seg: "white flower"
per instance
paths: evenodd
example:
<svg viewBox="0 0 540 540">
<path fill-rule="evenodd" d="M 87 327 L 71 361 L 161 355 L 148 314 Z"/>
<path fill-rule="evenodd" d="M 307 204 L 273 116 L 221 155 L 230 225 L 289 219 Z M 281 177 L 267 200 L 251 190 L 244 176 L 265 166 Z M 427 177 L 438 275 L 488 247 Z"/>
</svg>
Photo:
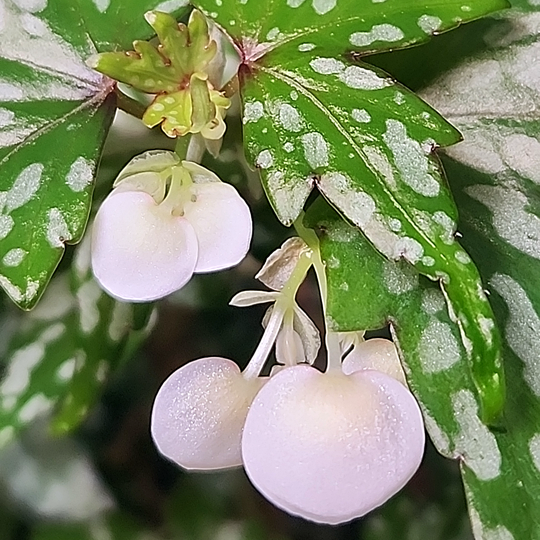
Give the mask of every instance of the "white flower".
<svg viewBox="0 0 540 540">
<path fill-rule="evenodd" d="M 350 333 L 341 335 L 344 342 L 352 342 L 352 349 L 345 358 L 342 365 L 343 372 L 347 375 L 360 370 L 375 370 L 387 374 L 407 386 L 404 372 L 400 362 L 396 347 L 392 341 L 386 339 L 378 338 L 371 339 L 364 341 L 362 338 L 362 333 Z"/>
<path fill-rule="evenodd" d="M 173 373 L 162 385 L 156 397 L 152 410 L 151 429 L 154 442 L 161 453 L 179 465 L 187 469 L 207 470 L 234 467 L 242 464 L 240 444 L 242 432 L 248 409 L 254 397 L 266 380 L 262 378 L 245 378 L 233 361 L 224 358 L 210 357 L 190 362 Z"/>
<path fill-rule="evenodd" d="M 375 371 L 358 371 L 348 376 L 338 371 L 322 373 L 310 366 L 300 365 L 283 369 L 269 380 L 256 396 L 247 415 L 242 441 L 242 453 L 245 469 L 254 486 L 275 505 L 290 513 L 316 522 L 333 524 L 342 523 L 363 515 L 380 505 L 402 488 L 416 471 L 422 459 L 425 439 L 421 413 L 413 396 L 403 385 L 388 375 Z"/>
<path fill-rule="evenodd" d="M 184 160 L 181 164 L 173 154 L 168 152 L 149 152 L 132 161 L 120 174 L 111 193 L 100 207 L 94 222 L 92 240 L 92 265 L 95 277 L 103 288 L 116 299 L 132 301 L 151 301 L 165 296 L 184 286 L 194 273 L 204 273 L 225 269 L 237 264 L 247 255 L 252 233 L 252 223 L 249 208 L 233 187 L 220 181 L 218 177 L 199 165 Z"/>
<path fill-rule="evenodd" d="M 278 331 L 275 339 L 276 359 L 279 365 L 291 366 L 304 362 L 312 364 L 317 357 L 321 344 L 319 331 L 307 314 L 301 309 L 293 298 L 283 298 L 283 293 L 275 291 L 243 291 L 231 298 L 230 305 L 237 307 L 247 307 L 259 304 L 272 302 L 274 304 L 267 311 L 262 321 L 263 327 L 267 328 L 271 317 L 278 319 Z"/>
</svg>

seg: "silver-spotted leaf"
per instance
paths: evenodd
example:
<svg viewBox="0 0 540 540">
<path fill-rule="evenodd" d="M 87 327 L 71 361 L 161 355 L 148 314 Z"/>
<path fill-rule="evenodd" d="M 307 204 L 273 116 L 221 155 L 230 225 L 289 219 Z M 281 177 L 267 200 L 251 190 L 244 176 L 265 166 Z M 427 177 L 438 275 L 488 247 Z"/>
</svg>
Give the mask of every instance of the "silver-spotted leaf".
<svg viewBox="0 0 540 540">
<path fill-rule="evenodd" d="M 536 538 L 540 536 L 540 427 L 540 297 L 539 292 L 540 258 L 540 82 L 537 59 L 540 48 L 540 6 L 535 2 L 516 1 L 514 9 L 494 22 L 483 35 L 484 49 L 465 59 L 423 91 L 425 98 L 442 110 L 463 133 L 465 140 L 449 151 L 445 163 L 460 210 L 460 230 L 463 234 L 463 242 L 477 263 L 490 292 L 498 322 L 503 330 L 505 367 L 507 375 L 508 395 L 504 431 L 495 435 L 501 458 L 492 455 L 493 476 L 485 478 L 463 466 L 463 475 L 475 537 L 479 539 L 498 537 L 507 539 Z M 483 441 L 477 437 L 479 448 Z"/>
<path fill-rule="evenodd" d="M 84 61 L 92 54 L 120 46 L 136 37 L 148 37 L 148 28 L 142 16 L 145 11 L 158 5 L 158 1 L 138 0 L 127 5 L 119 0 L 96 1 L 44 0 L 29 2 L 0 0 L 0 285 L 15 302 L 24 309 L 32 309 L 43 292 L 63 253 L 65 243 L 75 243 L 80 240 L 88 217 L 93 187 L 93 179 L 105 137 L 114 113 L 114 99 L 110 94 L 114 88 L 112 82 L 87 67 Z M 181 1 L 163 7 L 180 8 Z"/>
<path fill-rule="evenodd" d="M 4 371 L 0 381 L 0 445 L 6 444 L 20 431 L 40 416 L 58 410 L 53 422 L 53 429 L 58 432 L 70 431 L 80 424 L 101 392 L 110 372 L 118 366 L 125 354 L 132 352 L 146 333 L 147 321 L 151 309 L 149 305 L 137 306 L 117 302 L 104 293 L 93 279 L 89 268 L 84 265 L 84 254 L 79 254 L 74 265 L 73 276 L 63 273 L 55 277 L 39 306 L 33 312 L 14 315 L 16 330 L 3 357 Z M 144 310 L 143 321 L 135 311 Z"/>
</svg>

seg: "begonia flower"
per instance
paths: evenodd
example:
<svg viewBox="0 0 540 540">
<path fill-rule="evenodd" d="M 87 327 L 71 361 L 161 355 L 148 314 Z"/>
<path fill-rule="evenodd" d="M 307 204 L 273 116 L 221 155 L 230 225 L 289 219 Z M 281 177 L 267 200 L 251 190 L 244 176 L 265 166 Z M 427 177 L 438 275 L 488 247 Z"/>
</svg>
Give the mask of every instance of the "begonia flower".
<svg viewBox="0 0 540 540">
<path fill-rule="evenodd" d="M 193 274 L 218 271 L 238 264 L 248 252 L 252 233 L 252 222 L 249 209 L 234 187 L 221 181 L 215 174 L 195 163 L 186 161 L 180 162 L 173 154 L 166 152 L 152 152 L 133 161 L 120 175 L 113 190 L 101 205 L 94 222 L 92 237 L 92 265 L 95 277 L 102 287 L 117 299 L 138 302 L 152 301 L 165 296 L 183 287 Z"/>
<path fill-rule="evenodd" d="M 152 410 L 151 429 L 154 442 L 161 453 L 169 459 L 185 469 L 208 470 L 234 467 L 242 464 L 240 443 L 244 424 L 248 409 L 253 399 L 266 379 L 244 377 L 235 363 L 225 358 L 209 357 L 190 362 L 173 373 L 162 385 L 156 397 Z"/>
<path fill-rule="evenodd" d="M 283 369 L 272 377 L 256 396 L 248 412 L 242 438 L 242 456 L 248 476 L 257 489 L 272 503 L 291 514 L 320 523 L 338 524 L 362 516 L 382 504 L 405 485 L 417 469 L 423 456 L 425 438 L 422 418 L 419 407 L 411 393 L 397 380 L 383 373 L 371 370 L 357 371 L 348 376 L 338 370 L 322 373 L 307 364 Z"/>
</svg>

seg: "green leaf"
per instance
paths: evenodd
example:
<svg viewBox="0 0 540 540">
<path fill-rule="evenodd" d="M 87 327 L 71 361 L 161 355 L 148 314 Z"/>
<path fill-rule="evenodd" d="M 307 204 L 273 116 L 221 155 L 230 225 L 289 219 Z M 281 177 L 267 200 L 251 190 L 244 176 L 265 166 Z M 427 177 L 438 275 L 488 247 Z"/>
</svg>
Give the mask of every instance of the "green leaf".
<svg viewBox="0 0 540 540">
<path fill-rule="evenodd" d="M 540 42 L 537 24 L 540 7 L 532 3 L 516 2 L 517 9 L 510 12 L 483 37 L 490 47 L 481 54 L 465 59 L 423 92 L 425 97 L 444 112 L 464 133 L 464 141 L 449 151 L 445 163 L 460 209 L 460 227 L 464 243 L 474 258 L 490 291 L 497 319 L 504 332 L 504 358 L 508 390 L 505 431 L 496 436 L 500 457 L 500 474 L 487 481 L 467 468 L 463 467 L 463 476 L 476 538 L 536 538 L 540 536 L 540 417 L 540 343 L 540 297 L 538 283 L 540 272 L 540 114 L 538 108 L 540 96 L 536 66 Z"/>
<path fill-rule="evenodd" d="M 78 248 L 79 252 L 75 260 L 71 279 L 64 273 L 55 278 L 38 308 L 30 313 L 19 316 L 18 330 L 10 342 L 4 361 L 6 365 L 4 376 L 0 382 L 0 444 L 5 444 L 37 417 L 58 409 L 52 424 L 53 431 L 62 433 L 72 430 L 86 417 L 90 408 L 99 396 L 110 372 L 117 368 L 125 353 L 132 352 L 145 335 L 151 306 L 135 306 L 115 301 L 104 293 L 93 279 L 88 265 L 89 243 L 85 242 Z M 141 321 L 141 309 L 146 311 Z"/>
<path fill-rule="evenodd" d="M 319 227 L 321 253 L 327 269 L 328 297 L 327 312 L 331 328 L 337 332 L 379 328 L 384 321 L 389 321 L 406 370 L 408 382 L 422 409 L 426 427 L 436 447 L 444 456 L 461 459 L 468 501 L 472 508 L 473 528 L 478 540 L 498 534 L 503 538 L 535 538 L 538 533 L 536 522 L 522 518 L 525 508 L 527 517 L 538 515 L 538 491 L 540 470 L 536 468 L 529 444 L 536 451 L 534 435 L 540 432 L 538 402 L 531 403 L 528 392 L 523 390 L 523 380 L 516 381 L 516 366 L 509 363 L 505 355 L 509 379 L 509 399 L 501 433 L 493 433 L 480 418 L 480 404 L 467 363 L 467 355 L 460 339 L 460 329 L 450 316 L 442 293 L 437 285 L 416 273 L 409 267 L 385 260 L 376 253 L 360 232 L 342 222 L 333 211 L 319 202 L 311 207 L 307 214 L 307 225 Z M 519 305 L 519 296 L 513 304 Z M 528 344 L 528 350 L 537 350 Z"/>
<path fill-rule="evenodd" d="M 457 132 L 417 97 L 381 73 L 364 65 L 348 65 L 337 59 L 323 57 L 307 52 L 302 56 L 276 67 L 260 67 L 256 77 L 247 80 L 244 91 L 245 133 L 248 154 L 261 170 L 264 184 L 270 199 L 282 221 L 288 225 L 297 217 L 314 184 L 337 209 L 362 230 L 377 249 L 390 259 L 404 258 L 433 280 L 441 279 L 461 329 L 477 384 L 483 396 L 483 413 L 493 419 L 500 411 L 504 396 L 498 332 L 493 324 L 490 330 L 481 322 L 494 319 L 476 268 L 454 238 L 456 210 L 433 149 L 436 144 L 446 145 L 457 141 Z"/>
<path fill-rule="evenodd" d="M 0 55 L 0 285 L 21 308 L 30 309 L 36 304 L 63 254 L 65 243 L 77 243 L 82 236 L 89 212 L 95 172 L 105 137 L 114 113 L 114 99 L 108 95 L 113 89 L 111 82 L 86 66 L 84 61 L 92 54 L 136 37 L 146 37 L 148 29 L 140 34 L 144 11 L 157 6 L 158 0 L 130 2 L 129 6 L 118 0 L 81 1 L 81 12 L 71 0 L 43 0 L 25 3 L 6 0 L 2 5 Z"/>
<path fill-rule="evenodd" d="M 77 7 L 78 17 L 82 21 L 98 52 L 125 50 L 130 49 L 134 40 L 146 40 L 151 38 L 155 32 L 148 25 L 143 16 L 147 11 L 154 10 L 172 14 L 176 18 L 183 17 L 190 8 L 188 0 L 77 0 Z M 61 0 L 63 6 L 72 6 L 73 2 L 66 0 Z"/>
<path fill-rule="evenodd" d="M 272 0 L 268 2 L 259 2 L 252 0 L 196 0 L 192 3 L 218 22 L 239 44 L 244 40 L 248 60 L 270 50 L 278 48 L 288 51 L 302 51 L 314 45 L 324 49 L 324 54 L 341 53 L 352 50 L 363 53 L 401 48 L 426 41 L 432 34 L 446 31 L 464 22 L 472 20 L 508 6 L 507 0 L 477 0 L 469 2 L 450 0 L 442 3 L 438 0 L 387 0 L 383 3 L 370 0 Z M 264 44 L 260 49 L 257 44 Z"/>
<path fill-rule="evenodd" d="M 358 12 L 346 1 L 291 2 L 270 11 L 286 22 L 281 27 L 269 26 L 268 35 L 261 33 L 261 27 L 272 22 L 272 17 L 259 17 L 258 6 L 221 3 L 222 11 L 211 12 L 236 38 L 245 65 L 243 90 L 245 138 L 249 159 L 261 170 L 266 191 L 279 219 L 288 226 L 297 218 L 314 185 L 347 218 L 361 228 L 377 249 L 391 259 L 405 258 L 431 279 L 444 281 L 447 300 L 452 306 L 452 316 L 457 322 L 481 398 L 483 417 L 493 422 L 504 404 L 504 381 L 500 353 L 500 340 L 476 267 L 454 239 L 456 212 L 433 149 L 459 141 L 459 134 L 436 113 L 381 71 L 366 64 L 346 62 L 343 54 L 355 49 L 353 56 L 419 43 L 435 30 L 440 31 L 507 5 L 503 3 L 476 3 L 474 9 L 459 3 L 411 5 L 398 10 L 392 1 L 376 7 L 371 2 Z M 308 26 L 309 42 L 304 31 L 287 31 L 289 23 L 304 28 L 294 16 L 294 8 Z M 370 22 L 366 27 L 359 26 L 360 17 Z M 339 33 L 344 37 L 339 46 Z"/>
</svg>

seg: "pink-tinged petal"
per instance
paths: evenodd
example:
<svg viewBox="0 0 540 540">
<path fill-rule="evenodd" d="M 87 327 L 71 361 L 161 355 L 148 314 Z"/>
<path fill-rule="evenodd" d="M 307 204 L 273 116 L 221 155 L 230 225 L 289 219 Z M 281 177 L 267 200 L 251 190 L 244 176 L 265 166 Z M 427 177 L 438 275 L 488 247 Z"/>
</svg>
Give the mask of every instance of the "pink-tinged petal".
<svg viewBox="0 0 540 540">
<path fill-rule="evenodd" d="M 151 301 L 165 296 L 179 289 L 188 282 L 192 275 L 197 261 L 198 245 L 194 230 L 186 219 L 172 216 L 165 208 L 158 206 L 149 194 L 142 192 L 119 192 L 113 191 L 100 207 L 94 222 L 92 236 L 92 264 L 94 275 L 102 287 L 114 297 L 123 300 L 138 302 Z"/>
<path fill-rule="evenodd" d="M 351 351 L 345 358 L 342 365 L 343 372 L 348 375 L 356 371 L 363 370 L 375 370 L 386 374 L 394 378 L 403 384 L 407 385 L 404 372 L 403 372 L 396 348 L 393 342 L 389 340 L 380 338 L 374 338 L 356 344 Z"/>
<path fill-rule="evenodd" d="M 321 373 L 307 364 L 284 369 L 275 375 L 261 390 L 253 402 L 247 417 L 242 442 L 242 454 L 247 474 L 257 489 L 274 504 L 288 512 L 316 522 L 334 524 L 343 523 L 366 514 L 383 503 L 405 485 L 417 469 L 423 456 L 425 438 L 421 413 L 411 393 L 400 383 L 385 374 L 373 371 L 360 371 L 348 376 L 337 372 Z"/>
<path fill-rule="evenodd" d="M 205 184 L 194 184 L 192 188 L 193 201 L 186 204 L 183 213 L 195 230 L 199 245 L 199 256 L 195 272 L 203 273 L 216 271 L 235 266 L 245 257 L 249 249 L 252 233 L 252 220 L 249 208 L 233 186 L 222 182 L 216 183 L 212 182 Z"/>
<path fill-rule="evenodd" d="M 241 434 L 250 404 L 266 379 L 245 379 L 234 361 L 217 357 L 198 359 L 175 371 L 163 384 L 156 397 L 152 412 L 151 429 L 154 442 L 162 454 L 179 465 L 187 469 L 207 470 L 241 466 Z"/>
</svg>

